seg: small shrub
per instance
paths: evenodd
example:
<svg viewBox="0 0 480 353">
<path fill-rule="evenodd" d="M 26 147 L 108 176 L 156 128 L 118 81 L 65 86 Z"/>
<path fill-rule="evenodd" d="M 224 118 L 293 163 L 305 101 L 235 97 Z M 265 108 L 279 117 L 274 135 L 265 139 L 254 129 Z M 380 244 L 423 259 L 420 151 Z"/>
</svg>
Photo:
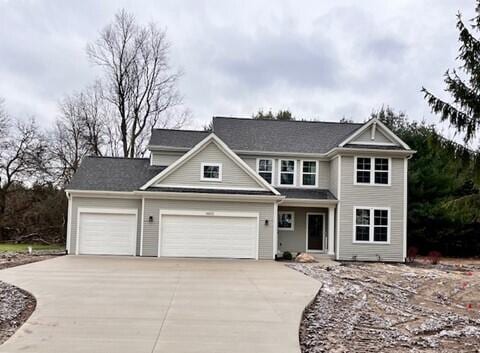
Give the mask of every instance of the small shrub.
<svg viewBox="0 0 480 353">
<path fill-rule="evenodd" d="M 431 264 L 435 265 L 439 263 L 441 257 L 441 253 L 438 251 L 430 251 L 427 256 L 427 257 Z"/>
<path fill-rule="evenodd" d="M 292 254 L 288 251 L 285 251 L 283 254 L 283 259 L 285 260 L 289 260 L 289 261 L 293 259 L 293 258 Z"/>
<path fill-rule="evenodd" d="M 408 248 L 407 255 L 407 261 L 411 263 L 415 261 L 418 254 L 418 248 L 414 246 L 412 246 Z"/>
</svg>

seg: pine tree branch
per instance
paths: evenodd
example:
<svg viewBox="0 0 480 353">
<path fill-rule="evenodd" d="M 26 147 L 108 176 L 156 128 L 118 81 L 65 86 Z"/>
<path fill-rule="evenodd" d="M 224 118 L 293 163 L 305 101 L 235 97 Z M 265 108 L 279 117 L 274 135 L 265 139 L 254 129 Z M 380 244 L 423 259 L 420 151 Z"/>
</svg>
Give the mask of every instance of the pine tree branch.
<svg viewBox="0 0 480 353">
<path fill-rule="evenodd" d="M 452 105 L 438 98 L 428 91 L 426 88 L 422 87 L 422 92 L 424 93 L 424 97 L 434 113 L 439 114 L 442 121 L 448 121 L 455 127 L 458 132 L 465 133 L 464 141 L 467 142 L 474 138 L 476 133 L 476 130 L 479 126 L 480 121 L 478 117 L 472 117 L 458 109 Z"/>
</svg>

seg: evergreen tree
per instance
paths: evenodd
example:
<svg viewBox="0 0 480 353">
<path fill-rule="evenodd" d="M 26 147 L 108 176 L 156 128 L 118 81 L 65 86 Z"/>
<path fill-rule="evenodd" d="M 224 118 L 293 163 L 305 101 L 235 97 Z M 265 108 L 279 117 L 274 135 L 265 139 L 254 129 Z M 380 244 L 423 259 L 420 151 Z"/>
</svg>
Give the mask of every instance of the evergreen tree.
<svg viewBox="0 0 480 353">
<path fill-rule="evenodd" d="M 480 0 L 478 0 L 475 10 L 477 15 L 470 21 L 471 25 L 467 26 L 459 12 L 457 16 L 457 28 L 459 32 L 459 39 L 460 45 L 457 59 L 460 63 L 456 69 L 446 71 L 444 80 L 446 85 L 445 91 L 451 95 L 451 101 L 447 102 L 439 98 L 422 86 L 422 91 L 427 102 L 434 113 L 439 114 L 442 121 L 448 121 L 464 138 L 465 144 L 472 143 L 478 147 L 480 142 L 477 138 L 480 125 Z M 478 191 L 480 183 L 480 153 L 472 151 L 465 146 L 440 138 L 438 142 L 455 152 L 455 157 L 463 162 L 460 168 L 464 169 L 473 168 L 475 184 L 470 189 L 470 193 L 459 195 L 444 205 L 449 209 L 449 213 L 464 218 L 469 218 L 472 222 L 480 223 L 480 195 Z"/>
<path fill-rule="evenodd" d="M 471 20 L 472 24 L 470 30 L 463 20 L 460 13 L 457 16 L 457 27 L 459 31 L 459 39 L 460 43 L 458 59 L 461 63 L 456 69 L 446 71 L 445 76 L 446 91 L 453 97 L 450 103 L 439 98 L 424 87 L 421 88 L 426 100 L 433 112 L 439 114 L 442 121 L 448 121 L 458 132 L 463 134 L 466 144 L 476 138 L 477 131 L 480 127 L 480 40 L 472 32 L 480 32 L 480 0 L 477 0 L 476 12 L 477 16 Z"/>
<path fill-rule="evenodd" d="M 265 114 L 263 110 L 259 110 L 257 113 L 252 116 L 253 119 L 262 120 L 295 120 L 295 119 L 292 114 L 289 110 L 280 110 L 275 114 L 270 110 L 266 113 Z"/>
</svg>

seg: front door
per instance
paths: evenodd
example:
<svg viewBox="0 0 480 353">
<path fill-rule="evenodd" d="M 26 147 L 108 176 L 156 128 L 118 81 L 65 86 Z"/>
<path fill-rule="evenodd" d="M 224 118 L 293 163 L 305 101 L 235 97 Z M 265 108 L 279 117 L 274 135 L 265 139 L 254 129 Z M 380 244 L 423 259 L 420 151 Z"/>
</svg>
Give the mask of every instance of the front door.
<svg viewBox="0 0 480 353">
<path fill-rule="evenodd" d="M 324 218 L 324 214 L 312 213 L 307 213 L 307 250 L 312 251 L 324 251 L 324 232 L 325 228 L 324 223 L 325 219 Z"/>
</svg>

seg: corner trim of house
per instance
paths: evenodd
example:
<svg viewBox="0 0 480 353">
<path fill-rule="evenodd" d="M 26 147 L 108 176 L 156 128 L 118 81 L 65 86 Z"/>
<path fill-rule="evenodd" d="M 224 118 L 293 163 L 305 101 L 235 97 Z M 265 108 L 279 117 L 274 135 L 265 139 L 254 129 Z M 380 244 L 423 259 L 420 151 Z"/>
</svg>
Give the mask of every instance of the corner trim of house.
<svg viewBox="0 0 480 353">
<path fill-rule="evenodd" d="M 144 215 L 145 211 L 145 199 L 146 198 L 142 197 L 141 212 L 141 224 L 140 243 L 140 248 L 139 255 L 142 256 L 143 256 L 143 251 L 144 233 L 144 225 L 145 219 Z"/>
<path fill-rule="evenodd" d="M 279 202 L 275 202 L 273 206 L 273 258 L 274 260 L 278 252 L 278 206 Z"/>
<path fill-rule="evenodd" d="M 70 193 L 66 192 L 68 201 L 68 213 L 67 217 L 68 217 L 67 221 L 67 225 L 66 244 L 67 254 L 71 254 L 71 237 L 72 209 L 73 197 Z"/>
<path fill-rule="evenodd" d="M 336 226 L 336 240 L 335 259 L 338 260 L 340 259 L 340 225 L 341 203 L 341 183 L 342 157 L 340 154 L 338 157 L 338 165 L 337 186 L 337 199 L 340 201 L 337 203 Z"/>
<path fill-rule="evenodd" d="M 404 158 L 404 191 L 403 203 L 404 201 L 403 210 L 403 261 L 405 261 L 407 256 L 407 235 L 408 205 L 408 158 Z"/>
</svg>

